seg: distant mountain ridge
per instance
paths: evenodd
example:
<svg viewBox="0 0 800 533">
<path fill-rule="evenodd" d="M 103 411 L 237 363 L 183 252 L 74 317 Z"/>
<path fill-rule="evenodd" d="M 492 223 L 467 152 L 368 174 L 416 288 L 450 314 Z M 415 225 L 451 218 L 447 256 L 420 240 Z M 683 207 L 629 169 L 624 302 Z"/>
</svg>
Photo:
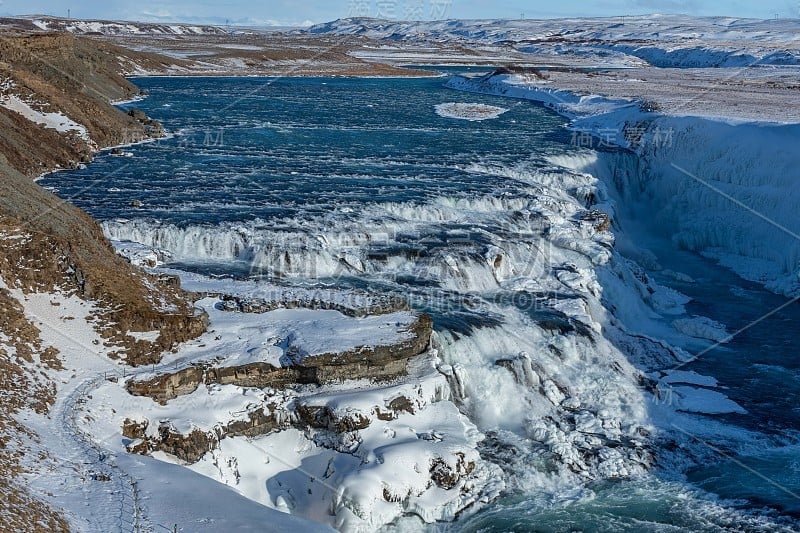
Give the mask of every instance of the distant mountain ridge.
<svg viewBox="0 0 800 533">
<path fill-rule="evenodd" d="M 29 29 L 38 29 L 48 31 L 68 32 L 77 35 L 90 35 L 94 34 L 109 35 L 220 35 L 228 33 L 224 28 L 218 26 L 181 23 L 157 23 L 99 20 L 70 19 L 40 15 L 25 16 L 3 19 L 2 23 L 20 23 Z"/>
<path fill-rule="evenodd" d="M 757 20 L 722 17 L 694 17 L 683 15 L 646 15 L 633 17 L 548 19 L 538 20 L 453 20 L 408 22 L 361 18 L 342 19 L 309 27 L 306 32 L 319 35 L 356 36 L 396 43 L 448 43 L 471 47 L 503 47 L 530 54 L 541 54 L 558 56 L 581 54 L 616 54 L 627 57 L 626 61 L 634 65 L 636 59 L 645 61 L 653 66 L 665 68 L 708 68 L 762 65 L 800 65 L 800 19 Z"/>
</svg>

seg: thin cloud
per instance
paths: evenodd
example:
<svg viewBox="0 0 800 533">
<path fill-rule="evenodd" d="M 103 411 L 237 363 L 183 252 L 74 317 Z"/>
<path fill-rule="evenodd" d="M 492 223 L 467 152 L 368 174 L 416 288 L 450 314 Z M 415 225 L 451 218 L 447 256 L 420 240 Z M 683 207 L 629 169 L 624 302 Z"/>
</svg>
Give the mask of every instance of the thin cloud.
<svg viewBox="0 0 800 533">
<path fill-rule="evenodd" d="M 678 11 L 688 13 L 698 12 L 700 6 L 696 0 L 635 0 L 635 6 L 658 11 Z"/>
</svg>

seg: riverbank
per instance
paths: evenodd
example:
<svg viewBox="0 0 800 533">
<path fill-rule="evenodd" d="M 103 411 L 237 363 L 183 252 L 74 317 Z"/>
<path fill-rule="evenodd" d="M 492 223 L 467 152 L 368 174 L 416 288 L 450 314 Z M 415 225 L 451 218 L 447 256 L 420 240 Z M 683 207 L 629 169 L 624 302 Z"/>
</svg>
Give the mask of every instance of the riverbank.
<svg viewBox="0 0 800 533">
<path fill-rule="evenodd" d="M 117 255 L 95 221 L 79 209 L 36 184 L 35 179 L 50 171 L 73 168 L 88 162 L 104 147 L 144 140 L 159 132 L 147 119 L 122 113 L 108 102 L 137 96 L 139 90 L 120 75 L 118 58 L 128 51 L 61 34 L 6 35 L 0 44 L 1 77 L 0 120 L 4 133 L 0 142 L 0 297 L 2 305 L 0 332 L 0 363 L 4 376 L 5 408 L 0 416 L 0 435 L 6 451 L 0 460 L 3 497 L 2 517 L 5 527 L 23 530 L 42 523 L 57 531 L 70 530 L 75 516 L 45 502 L 44 492 L 31 492 L 30 480 L 48 476 L 46 461 L 58 461 L 65 450 L 40 444 L 44 435 L 28 418 L 33 415 L 47 418 L 66 392 L 61 376 L 68 364 L 63 357 L 68 319 L 51 332 L 38 314 L 26 312 L 25 301 L 34 294 L 71 295 L 92 307 L 88 319 L 98 338 L 84 350 L 101 350 L 111 363 L 133 366 L 158 361 L 164 351 L 205 331 L 206 315 L 196 312 L 192 299 L 170 280 L 142 272 Z M 136 335 L 142 332 L 151 332 L 145 339 Z"/>
<path fill-rule="evenodd" d="M 9 206 L 29 217 L 4 231 L 4 295 L 15 330 L 3 324 L 18 356 L 14 370 L 30 376 L 34 367 L 45 367 L 40 403 L 14 419 L 40 435 L 39 446 L 23 447 L 25 474 L 39 497 L 64 510 L 56 526 L 104 529 L 123 526 L 102 508 L 120 507 L 120 515 L 139 524 L 198 521 L 198 508 L 188 509 L 160 484 L 162 467 L 181 479 L 175 485 L 198 487 L 237 505 L 239 525 L 276 521 L 272 507 L 343 528 L 374 528 L 411 514 L 427 522 L 454 519 L 494 500 L 506 482 L 553 484 L 551 495 L 585 501 L 587 480 L 646 479 L 660 448 L 686 447 L 686 439 L 654 434 L 653 419 L 701 431 L 683 412 L 740 414 L 742 409 L 715 390 L 713 377 L 663 371 L 683 364 L 686 353 L 625 328 L 653 319 L 655 311 L 673 317 L 683 335 L 714 342 L 728 336 L 723 324 L 685 314 L 684 298 L 653 282 L 614 245 L 615 203 L 642 204 L 643 219 L 655 212 L 657 225 L 684 224 L 682 238 L 707 254 L 717 253 L 778 290 L 793 291 L 791 250 L 775 250 L 775 237 L 693 189 L 681 197 L 670 175 L 676 145 L 692 160 L 724 177 L 731 159 L 696 159 L 693 147 L 705 150 L 729 131 L 748 131 L 746 146 L 732 142 L 718 150 L 748 160 L 778 144 L 779 134 L 759 141 L 761 129 L 665 117 L 645 103 L 534 90 L 521 83 L 515 88 L 538 97 L 549 94 L 556 109 L 575 120 L 574 144 L 624 146 L 652 162 L 653 174 L 617 155 L 542 152 L 543 163 L 528 169 L 517 158 L 494 167 L 495 157 L 509 145 L 501 143 L 480 163 L 441 165 L 441 154 L 419 176 L 433 176 L 424 194 L 364 208 L 376 195 L 373 187 L 347 207 L 334 203 L 296 218 L 313 224 L 292 226 L 291 240 L 281 240 L 273 224 L 154 224 L 150 221 L 118 220 L 105 226 L 123 239 L 132 236 L 189 261 L 203 255 L 279 277 L 283 285 L 298 277 L 351 275 L 385 288 L 388 283 L 432 306 L 444 296 L 462 295 L 469 301 L 454 317 L 441 312 L 438 332 L 422 314 L 393 309 L 387 317 L 369 317 L 308 292 L 267 287 L 292 298 L 276 302 L 259 294 L 267 284 L 228 282 L 181 273 L 197 293 L 228 293 L 198 301 L 206 314 L 194 312 L 194 297 L 178 291 L 173 271 L 143 274 L 115 257 L 93 221 L 66 206 L 52 221 L 49 209 L 62 203 L 8 173 Z M 308 109 L 318 110 L 297 123 L 300 108 L 294 103 L 280 125 L 275 108 L 265 120 L 253 121 L 254 109 L 232 122 L 249 134 L 232 141 L 231 115 L 201 117 L 206 128 L 216 119 L 233 143 L 306 131 L 319 118 L 320 94 L 345 90 L 340 79 L 309 88 Z M 357 135 L 379 130 L 404 99 L 390 99 L 392 108 L 366 112 L 382 102 L 385 86 L 359 96 L 370 102 L 334 125 L 327 114 L 315 128 Z M 192 329 L 210 315 L 212 331 L 160 358 L 171 338 L 159 321 L 133 325 L 124 320 L 142 316 L 139 297 L 152 307 L 151 320 L 176 313 L 193 324 L 185 339 L 202 331 Z M 318 209 L 325 196 L 318 186 L 335 171 L 313 172 L 294 156 L 278 164 L 293 185 L 310 177 L 311 190 L 295 190 L 291 208 L 300 209 L 299 197 L 308 193 Z M 450 136 L 454 120 L 437 117 L 429 101 L 424 117 L 411 105 L 403 135 L 437 135 L 444 119 Z M 456 224 L 482 228 L 479 237 L 414 243 L 423 251 L 408 252 L 408 235 L 444 235 Z M 233 84 L 199 92 L 203 97 L 183 108 L 184 117 L 225 90 L 235 97 L 243 92 Z M 489 138 L 513 133 L 514 108 L 480 125 L 503 124 Z M 730 250 L 742 231 L 760 232 L 764 247 Z M 765 181 L 728 183 L 762 192 L 781 168 L 754 174 Z M 130 451 L 191 467 L 204 478 L 152 460 L 125 455 Z M 194 501 L 206 519 L 224 520 L 211 500 Z M 92 261 L 115 261 L 113 279 L 90 269 Z M 362 377 L 386 379 L 332 384 L 321 378 L 350 379 L 363 361 Z M 215 194 L 202 213 L 223 214 L 229 207 Z M 531 259 L 546 250 L 547 270 L 531 272 Z M 193 202 L 199 199 L 201 173 L 189 173 Z M 482 150 L 488 139 L 465 134 L 460 141 Z M 45 473 L 34 465 L 38 453 L 54 455 Z M 180 216 L 179 198 L 169 197 L 162 211 Z M 67 218 L 72 222 L 58 242 L 48 237 Z M 341 215 L 352 225 L 332 224 L 320 214 Z M 68 274 L 64 285 L 54 285 L 47 272 Z M 719 220 L 702 216 L 719 213 L 731 227 L 717 230 Z M 596 177 L 621 186 L 617 198 Z M 56 135 L 76 143 L 84 137 L 59 130 Z M 223 156 L 224 144 L 197 147 Z M 120 347 L 113 342 L 114 331 L 131 339 Z M 209 478 L 237 487 L 240 494 L 224 490 Z M 166 187 L 174 189 L 181 172 L 172 172 Z M 95 316 L 116 312 L 97 329 Z M 138 216 L 131 201 L 115 206 Z M 342 344 L 342 331 L 363 333 Z M 80 511 L 90 493 L 94 513 Z M 176 96 L 165 90 L 164 114 Z M 503 93 L 513 84 L 491 77 Z M 86 342 L 76 344 L 60 338 L 65 332 Z M 173 146 L 164 148 L 168 159 L 179 158 Z M 103 307 L 131 293 L 116 309 Z M 536 305 L 507 305 L 531 297 Z M 59 462 L 56 450 L 76 455 Z M 114 360 L 149 366 L 135 370 Z M 151 178 L 139 167 L 132 179 Z M 373 120 L 353 129 L 354 118 Z M 59 481 L 60 493 L 52 494 L 51 481 Z M 795 194 L 789 182 L 779 194 Z M 404 166 L 393 163 L 380 176 Z M 159 209 L 136 200 L 140 209 Z M 36 222 L 33 236 L 23 230 Z M 222 181 L 215 168 L 210 180 Z M 366 177 L 373 180 L 375 160 Z"/>
</svg>

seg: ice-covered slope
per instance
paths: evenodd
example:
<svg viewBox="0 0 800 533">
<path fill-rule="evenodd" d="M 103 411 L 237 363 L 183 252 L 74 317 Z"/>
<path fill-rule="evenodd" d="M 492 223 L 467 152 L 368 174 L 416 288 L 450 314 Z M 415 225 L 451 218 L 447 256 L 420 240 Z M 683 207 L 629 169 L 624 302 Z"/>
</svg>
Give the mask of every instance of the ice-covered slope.
<svg viewBox="0 0 800 533">
<path fill-rule="evenodd" d="M 453 78 L 448 85 L 455 89 L 492 93 L 542 102 L 572 119 L 572 129 L 597 135 L 602 142 L 621 145 L 636 152 L 638 159 L 605 153 L 571 165 L 574 169 L 592 173 L 614 185 L 624 203 L 657 231 L 663 232 L 679 245 L 713 258 L 745 278 L 762 283 L 771 290 L 791 296 L 800 295 L 800 219 L 796 216 L 800 201 L 800 156 L 796 150 L 800 135 L 800 124 L 749 123 L 693 117 L 664 116 L 643 111 L 639 103 L 593 96 L 581 96 L 540 85 L 526 77 L 501 75 L 478 78 Z"/>
<path fill-rule="evenodd" d="M 638 148 L 643 162 L 635 168 L 620 166 L 610 158 L 602 158 L 590 171 L 616 178 L 620 193 L 628 205 L 656 228 L 661 227 L 678 245 L 715 259 L 746 279 L 762 283 L 771 290 L 790 296 L 800 296 L 800 220 L 797 216 L 797 208 L 800 203 L 800 157 L 795 147 L 800 139 L 800 125 L 734 125 L 703 119 L 664 117 L 647 122 L 648 134 Z M 669 133 L 674 139 L 669 146 L 651 142 L 656 128 Z"/>
<path fill-rule="evenodd" d="M 421 22 L 396 22 L 360 18 L 339 20 L 309 28 L 308 32 L 347 35 L 359 35 L 390 41 L 432 42 L 490 46 L 511 46 L 523 52 L 560 55 L 586 53 L 590 51 L 623 54 L 646 61 L 659 67 L 728 67 L 755 64 L 785 65 L 800 63 L 800 49 L 797 38 L 800 20 L 790 19 L 772 21 L 715 17 L 700 18 L 678 15 L 649 15 L 623 18 L 582 18 L 539 20 L 456 20 Z"/>
</svg>

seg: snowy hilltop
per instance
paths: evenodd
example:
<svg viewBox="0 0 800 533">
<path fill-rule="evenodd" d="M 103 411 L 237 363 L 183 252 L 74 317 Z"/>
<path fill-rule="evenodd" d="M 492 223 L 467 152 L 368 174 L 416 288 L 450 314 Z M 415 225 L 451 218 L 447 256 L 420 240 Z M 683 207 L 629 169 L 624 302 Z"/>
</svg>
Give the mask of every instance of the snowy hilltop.
<svg viewBox="0 0 800 533">
<path fill-rule="evenodd" d="M 633 17 L 533 20 L 454 20 L 423 22 L 400 22 L 370 19 L 344 19 L 311 27 L 308 32 L 318 34 L 363 36 L 400 46 L 407 42 L 446 43 L 451 45 L 509 48 L 529 54 L 546 54 L 565 57 L 586 55 L 623 65 L 633 66 L 644 62 L 659 67 L 740 67 L 753 64 L 772 65 L 797 65 L 800 61 L 800 45 L 796 37 L 800 27 L 800 20 L 757 20 L 722 17 L 699 18 L 679 15 L 647 15 Z"/>
</svg>

